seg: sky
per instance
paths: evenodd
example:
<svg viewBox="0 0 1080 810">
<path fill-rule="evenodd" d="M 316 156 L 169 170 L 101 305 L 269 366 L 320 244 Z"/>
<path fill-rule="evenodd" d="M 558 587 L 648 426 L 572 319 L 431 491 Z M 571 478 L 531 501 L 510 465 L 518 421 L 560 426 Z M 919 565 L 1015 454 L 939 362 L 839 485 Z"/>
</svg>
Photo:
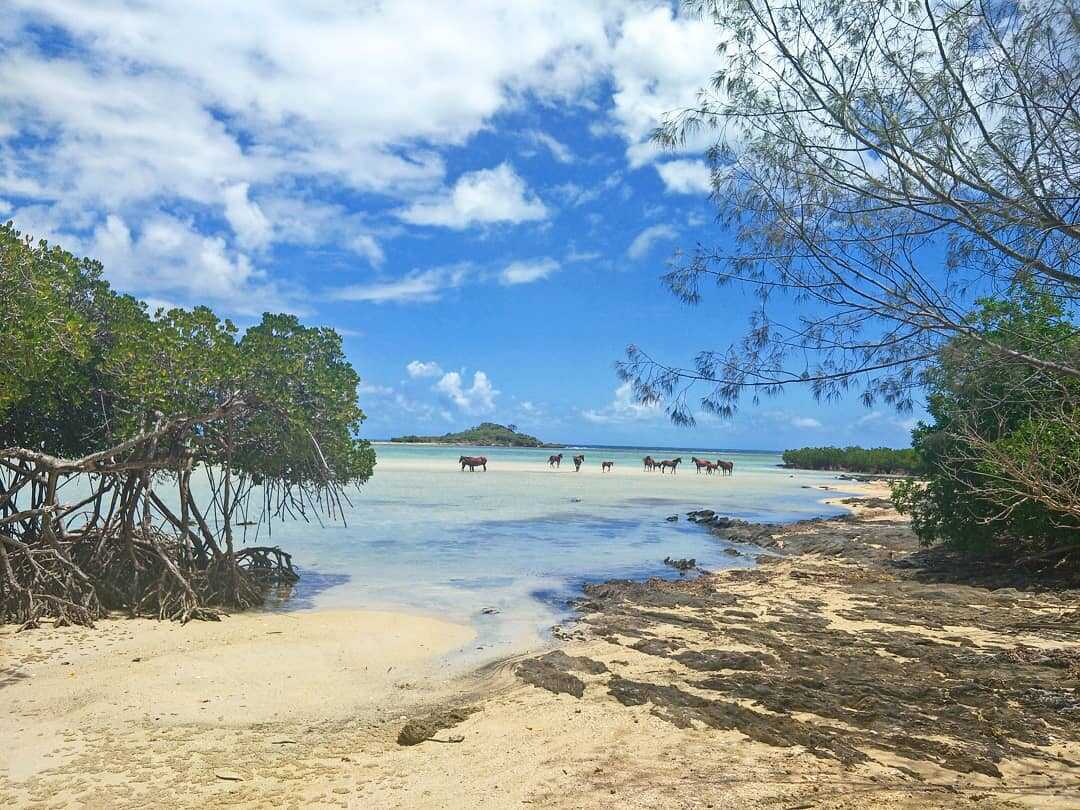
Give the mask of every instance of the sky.
<svg viewBox="0 0 1080 810">
<path fill-rule="evenodd" d="M 103 262 L 110 283 L 157 306 L 207 305 L 245 327 L 266 311 L 294 312 L 309 324 L 334 327 L 362 380 L 359 392 L 369 438 L 456 430 L 494 420 L 551 441 L 767 449 L 814 444 L 907 445 L 914 418 L 849 400 L 821 405 L 797 388 L 756 405 L 746 401 L 731 421 L 700 414 L 694 428 L 673 427 L 661 407 L 640 406 L 613 370 L 629 343 L 673 364 L 688 366 L 697 351 L 738 340 L 756 303 L 750 292 L 725 287 L 690 309 L 659 283 L 674 252 L 731 239 L 716 221 L 702 139 L 675 153 L 656 149 L 649 136 L 664 114 L 686 107 L 720 64 L 715 28 L 659 0 L 470 0 L 412 3 L 263 0 L 258 3 L 7 0 L 0 35 L 0 219 Z M 780 316 L 795 316 L 791 303 L 779 302 Z"/>
</svg>

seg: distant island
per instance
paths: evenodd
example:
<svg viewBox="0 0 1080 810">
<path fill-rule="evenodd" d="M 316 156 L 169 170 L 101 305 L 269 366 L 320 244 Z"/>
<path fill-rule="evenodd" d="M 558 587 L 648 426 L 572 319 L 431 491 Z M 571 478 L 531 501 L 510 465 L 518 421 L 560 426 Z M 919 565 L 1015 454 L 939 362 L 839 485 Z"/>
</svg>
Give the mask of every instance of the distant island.
<svg viewBox="0 0 1080 810">
<path fill-rule="evenodd" d="M 506 426 L 489 422 L 485 422 L 463 431 L 436 436 L 428 436 L 408 435 L 391 438 L 390 442 L 405 443 L 451 444 L 508 447 L 562 447 L 562 445 L 543 442 L 535 437 L 527 434 L 517 432 L 515 425 Z"/>
</svg>

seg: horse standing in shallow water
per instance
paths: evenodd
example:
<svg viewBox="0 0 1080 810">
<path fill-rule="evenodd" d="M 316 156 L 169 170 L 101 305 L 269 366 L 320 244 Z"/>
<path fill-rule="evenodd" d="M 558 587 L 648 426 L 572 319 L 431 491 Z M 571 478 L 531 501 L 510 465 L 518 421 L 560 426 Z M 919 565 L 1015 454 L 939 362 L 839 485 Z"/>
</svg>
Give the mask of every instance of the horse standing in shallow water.
<svg viewBox="0 0 1080 810">
<path fill-rule="evenodd" d="M 476 467 L 482 467 L 486 473 L 486 469 L 487 457 L 481 457 L 459 456 L 459 462 L 463 472 L 468 465 L 471 472 L 475 472 Z"/>
<path fill-rule="evenodd" d="M 729 475 L 733 474 L 733 469 L 734 463 L 729 461 L 718 459 L 715 466 L 720 468 L 723 474 Z"/>
<path fill-rule="evenodd" d="M 692 457 L 692 461 L 696 467 L 696 471 L 699 475 L 704 468 L 707 472 L 711 472 L 712 463 L 707 460 L 703 460 L 696 457 Z"/>
<path fill-rule="evenodd" d="M 585 457 L 584 455 L 574 455 L 573 460 L 575 467 L 575 472 L 580 471 L 581 466 L 584 461 Z"/>
<path fill-rule="evenodd" d="M 562 453 L 555 455 L 551 455 L 548 460 L 549 466 L 557 468 L 560 466 L 563 455 Z"/>
<path fill-rule="evenodd" d="M 644 469 L 646 471 L 650 471 L 654 470 L 657 465 L 653 458 L 651 456 L 647 456 L 643 459 Z"/>
<path fill-rule="evenodd" d="M 606 472 L 612 470 L 614 463 L 613 461 L 602 461 L 601 465 L 602 469 L 602 472 Z"/>
<path fill-rule="evenodd" d="M 661 474 L 665 473 L 665 469 L 670 469 L 674 475 L 677 471 L 677 466 L 682 460 L 680 456 L 671 460 L 665 460 L 661 461 L 656 464 L 660 469 Z"/>
</svg>

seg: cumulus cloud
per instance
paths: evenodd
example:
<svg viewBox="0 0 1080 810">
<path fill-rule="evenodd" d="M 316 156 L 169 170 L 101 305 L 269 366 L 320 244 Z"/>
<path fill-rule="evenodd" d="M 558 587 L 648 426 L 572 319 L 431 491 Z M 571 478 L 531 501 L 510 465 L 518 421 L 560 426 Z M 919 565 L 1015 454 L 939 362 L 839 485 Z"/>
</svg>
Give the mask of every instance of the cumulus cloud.
<svg viewBox="0 0 1080 810">
<path fill-rule="evenodd" d="M 817 419 L 812 417 L 796 416 L 791 419 L 791 423 L 794 427 L 802 429 L 819 429 L 824 425 Z"/>
<path fill-rule="evenodd" d="M 398 213 L 403 220 L 412 224 L 462 229 L 478 224 L 518 223 L 545 219 L 548 215 L 548 208 L 527 189 L 526 184 L 507 162 L 496 167 L 463 174 L 451 190 L 419 201 Z"/>
<path fill-rule="evenodd" d="M 668 193 L 689 194 L 709 194 L 712 190 L 712 180 L 710 167 L 703 161 L 691 160 L 673 160 L 655 165 Z"/>
<path fill-rule="evenodd" d="M 445 290 L 461 287 L 470 272 L 466 266 L 455 267 L 415 270 L 399 278 L 362 284 L 354 284 L 332 290 L 326 296 L 332 300 L 354 302 L 389 303 L 429 303 L 439 300 Z"/>
<path fill-rule="evenodd" d="M 533 260 L 511 262 L 499 275 L 499 282 L 504 285 L 512 285 L 525 284 L 544 279 L 557 271 L 561 267 L 556 260 L 549 258 Z"/>
<path fill-rule="evenodd" d="M 468 388 L 464 388 L 461 374 L 457 372 L 448 372 L 436 383 L 433 389 L 449 398 L 461 411 L 473 415 L 479 415 L 491 413 L 495 408 L 495 398 L 500 392 L 494 389 L 487 375 L 482 371 L 476 371 L 473 376 L 472 386 Z"/>
<path fill-rule="evenodd" d="M 407 364 L 406 369 L 409 377 L 415 379 L 441 376 L 444 372 L 437 362 L 433 361 L 425 361 L 413 360 Z"/>
<path fill-rule="evenodd" d="M 611 78 L 615 89 L 612 100 L 612 128 L 628 143 L 627 158 L 633 167 L 645 165 L 661 153 L 651 141 L 650 135 L 664 115 L 693 105 L 698 91 L 716 63 L 716 29 L 706 20 L 693 16 L 681 16 L 667 3 L 653 7 L 641 6 L 627 13 L 618 32 L 610 57 Z M 703 132 L 700 138 L 691 138 L 685 146 L 687 152 L 702 152 L 709 141 L 709 133 Z"/>
<path fill-rule="evenodd" d="M 225 238 L 219 235 L 203 235 L 190 222 L 159 214 L 144 222 L 140 230 L 135 233 L 121 217 L 112 214 L 95 230 L 87 243 L 74 242 L 71 247 L 100 259 L 111 270 L 110 277 L 124 288 L 138 288 L 151 298 L 178 292 L 185 297 L 197 296 L 199 300 L 223 304 L 226 308 L 242 314 L 255 315 L 267 310 L 290 308 L 294 311 L 300 309 L 290 291 L 269 279 L 253 265 L 247 256 L 230 249 Z M 144 276 L 145 267 L 155 267 L 156 273 Z"/>
<path fill-rule="evenodd" d="M 655 243 L 673 239 L 679 234 L 674 227 L 664 224 L 658 224 L 644 229 L 633 240 L 627 250 L 627 255 L 632 259 L 640 259 L 647 255 Z"/>
<path fill-rule="evenodd" d="M 622 384 L 615 390 L 612 402 L 603 408 L 585 410 L 581 412 L 582 417 L 591 422 L 599 424 L 634 422 L 654 419 L 663 416 L 664 412 L 659 403 L 641 404 L 634 398 L 632 384 L 628 382 Z"/>
</svg>

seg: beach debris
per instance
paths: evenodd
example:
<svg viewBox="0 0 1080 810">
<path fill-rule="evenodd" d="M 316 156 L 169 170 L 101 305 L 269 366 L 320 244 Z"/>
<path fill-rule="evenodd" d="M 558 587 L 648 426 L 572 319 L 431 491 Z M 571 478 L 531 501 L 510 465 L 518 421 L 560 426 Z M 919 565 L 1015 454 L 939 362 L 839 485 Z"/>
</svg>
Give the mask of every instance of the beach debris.
<svg viewBox="0 0 1080 810">
<path fill-rule="evenodd" d="M 214 774 L 216 778 L 227 781 L 244 781 L 244 777 L 240 774 L 234 771 L 226 770 L 215 770 Z"/>
<path fill-rule="evenodd" d="M 444 743 L 462 743 L 465 739 L 464 735 L 456 734 L 458 735 L 452 735 L 445 739 L 441 739 L 434 737 L 428 738 L 427 742 Z"/>
<path fill-rule="evenodd" d="M 579 497 L 573 497 L 568 500 L 572 503 L 579 503 L 583 500 Z"/>
<path fill-rule="evenodd" d="M 669 556 L 664 559 L 664 564 L 683 572 L 695 569 L 696 567 L 696 558 L 682 559 L 676 559 Z"/>
<path fill-rule="evenodd" d="M 668 522 L 677 522 L 679 518 L 678 515 L 671 515 L 666 518 L 667 523 Z"/>
<path fill-rule="evenodd" d="M 458 707 L 451 709 L 439 710 L 422 717 L 416 718 L 407 722 L 401 729 L 397 738 L 398 745 L 409 746 L 416 745 L 431 739 L 441 731 L 451 728 L 463 722 L 472 714 L 478 711 L 478 707 Z M 440 742 L 444 740 L 435 740 Z"/>
<path fill-rule="evenodd" d="M 297 744 L 297 740 L 289 738 L 282 737 L 270 740 L 271 745 Z"/>
<path fill-rule="evenodd" d="M 492 615 L 500 613 L 500 609 L 493 607 L 485 607 L 479 612 L 483 615 Z"/>
</svg>

